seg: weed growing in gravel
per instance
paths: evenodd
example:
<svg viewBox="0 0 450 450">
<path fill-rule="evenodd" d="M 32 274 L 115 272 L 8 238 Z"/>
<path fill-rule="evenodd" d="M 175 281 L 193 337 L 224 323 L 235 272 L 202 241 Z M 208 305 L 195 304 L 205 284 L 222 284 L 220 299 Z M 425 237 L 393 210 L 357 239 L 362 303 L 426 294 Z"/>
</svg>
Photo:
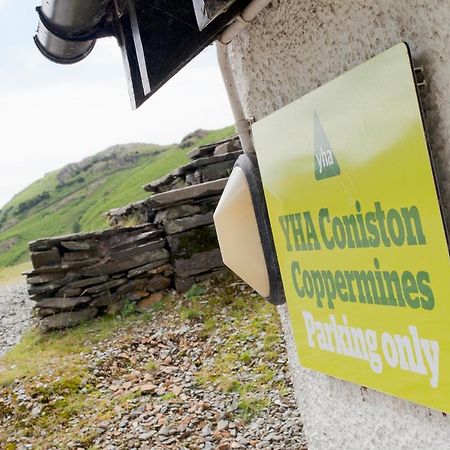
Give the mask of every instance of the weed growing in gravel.
<svg viewBox="0 0 450 450">
<path fill-rule="evenodd" d="M 0 448 L 5 448 L 13 442 L 33 442 L 33 448 L 45 449 L 48 443 L 59 443 L 54 448 L 67 448 L 69 442 L 75 442 L 78 448 L 104 449 L 102 438 L 118 427 L 118 416 L 131 414 L 140 405 L 154 417 L 168 407 L 176 414 L 201 415 L 204 407 L 214 409 L 202 400 L 207 393 L 226 397 L 233 407 L 226 416 L 239 430 L 270 407 L 271 398 L 283 398 L 289 391 L 283 377 L 278 376 L 280 369 L 286 370 L 284 361 L 280 361 L 281 330 L 276 309 L 264 301 L 242 283 L 232 278 L 218 283 L 209 283 L 193 288 L 183 296 L 167 296 L 145 313 L 139 313 L 130 307 L 115 317 L 102 317 L 74 329 L 42 335 L 33 330 L 0 361 Z M 193 440 L 201 439 L 203 424 L 199 421 L 199 428 L 192 431 Z M 106 431 L 98 431 L 102 421 L 116 425 L 105 425 Z M 124 436 L 125 442 L 131 446 L 127 433 L 134 432 L 131 427 Z"/>
<path fill-rule="evenodd" d="M 274 307 L 262 300 L 242 283 L 229 280 L 229 283 L 213 284 L 205 294 L 185 294 L 185 301 L 181 314 L 181 319 L 199 319 L 193 312 L 201 310 L 204 337 L 213 340 L 223 335 L 228 337 L 220 344 L 220 351 L 216 353 L 205 370 L 200 370 L 197 379 L 200 384 L 206 386 L 212 383 L 219 389 L 225 392 L 235 392 L 240 396 L 238 412 L 244 421 L 249 421 L 267 406 L 266 396 L 270 390 L 284 390 L 284 381 L 276 381 L 276 371 L 273 367 L 279 356 L 275 350 L 280 344 L 281 336 L 278 316 Z M 255 365 L 256 360 L 264 362 Z"/>
<path fill-rule="evenodd" d="M 126 299 L 126 300 L 122 309 L 120 313 L 125 318 L 133 315 L 136 314 L 137 310 L 136 306 L 136 302 Z"/>
<path fill-rule="evenodd" d="M 205 288 L 202 286 L 198 284 L 193 284 L 188 291 L 187 291 L 185 295 L 187 299 L 194 299 L 204 294 L 205 292 Z"/>
<path fill-rule="evenodd" d="M 149 370 L 151 372 L 156 371 L 158 368 L 159 367 L 157 363 L 151 360 L 146 365 L 147 370 Z"/>
<path fill-rule="evenodd" d="M 168 392 L 164 394 L 163 394 L 161 398 L 162 401 L 169 401 L 177 397 L 176 396 L 173 392 Z"/>
<path fill-rule="evenodd" d="M 181 318 L 183 319 L 192 320 L 196 320 L 201 319 L 203 315 L 201 311 L 197 309 L 191 308 L 183 308 L 180 313 Z"/>
</svg>

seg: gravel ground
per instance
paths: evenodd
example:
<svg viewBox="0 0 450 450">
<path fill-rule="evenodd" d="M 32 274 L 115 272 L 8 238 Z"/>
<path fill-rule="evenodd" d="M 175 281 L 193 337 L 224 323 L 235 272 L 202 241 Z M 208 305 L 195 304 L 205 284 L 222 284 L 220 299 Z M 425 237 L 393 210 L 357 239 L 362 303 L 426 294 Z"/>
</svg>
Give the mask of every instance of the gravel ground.
<svg viewBox="0 0 450 450">
<path fill-rule="evenodd" d="M 17 343 L 24 332 L 30 324 L 31 310 L 34 304 L 28 297 L 26 283 L 19 283 L 21 284 L 0 285 L 0 356 L 5 353 L 7 349 Z"/>
<path fill-rule="evenodd" d="M 69 373 L 59 360 L 49 361 L 38 373 L 16 381 L 0 390 L 0 444 L 19 450 L 31 449 L 160 450 L 220 450 L 243 449 L 294 450 L 307 449 L 300 414 L 295 401 L 284 344 L 276 312 L 249 290 L 237 284 L 228 294 L 229 302 L 210 303 L 220 289 L 211 289 L 197 300 L 189 300 L 174 293 L 169 305 L 152 313 L 152 318 L 123 323 L 112 335 L 90 346 L 89 351 L 80 354 L 72 368 L 78 373 Z"/>
<path fill-rule="evenodd" d="M 276 375 L 268 384 L 273 383 L 274 387 L 261 394 L 260 398 L 269 404 L 247 423 L 239 413 L 240 401 L 238 392 L 224 392 L 214 383 L 207 385 L 198 383 L 197 378 L 200 372 L 212 366 L 226 340 L 223 336 L 205 340 L 201 339 L 202 325 L 178 327 L 161 323 L 158 330 L 140 329 L 138 333 L 133 333 L 131 343 L 127 334 L 126 344 L 123 337 L 118 337 L 106 352 L 100 348 L 95 350 L 95 362 L 89 357 L 92 370 L 101 382 L 97 384 L 106 395 L 137 394 L 128 403 L 129 409 L 117 408 L 115 417 L 98 424 L 97 436 L 93 441 L 98 447 L 107 450 L 138 449 L 145 450 L 168 449 L 180 450 L 195 449 L 214 450 L 248 449 L 295 450 L 306 449 L 300 414 L 293 394 L 283 343 L 277 346 L 278 358 L 269 365 Z M 152 361 L 156 361 L 159 370 L 149 373 L 138 368 L 116 377 L 121 371 L 120 366 L 132 359 L 136 368 L 148 358 L 148 343 L 152 343 Z M 237 362 L 235 371 L 242 382 L 254 382 L 256 378 L 252 370 Z M 240 351 L 244 352 L 253 347 L 256 342 L 249 341 L 241 346 Z M 287 387 L 282 393 L 274 385 L 281 382 Z M 77 442 L 70 442 L 69 446 L 77 449 Z M 185 353 L 184 358 L 176 358 L 180 353 Z"/>
</svg>

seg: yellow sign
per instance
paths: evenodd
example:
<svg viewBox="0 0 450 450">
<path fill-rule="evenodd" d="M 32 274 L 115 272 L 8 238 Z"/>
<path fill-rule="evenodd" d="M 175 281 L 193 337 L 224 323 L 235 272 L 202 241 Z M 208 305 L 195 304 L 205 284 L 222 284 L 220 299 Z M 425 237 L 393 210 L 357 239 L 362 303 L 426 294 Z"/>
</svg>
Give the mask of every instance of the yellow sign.
<svg viewBox="0 0 450 450">
<path fill-rule="evenodd" d="M 450 264 L 448 246 L 425 137 L 407 45 L 400 44 L 254 124 L 253 133 L 276 248 L 301 365 L 450 413 Z"/>
</svg>

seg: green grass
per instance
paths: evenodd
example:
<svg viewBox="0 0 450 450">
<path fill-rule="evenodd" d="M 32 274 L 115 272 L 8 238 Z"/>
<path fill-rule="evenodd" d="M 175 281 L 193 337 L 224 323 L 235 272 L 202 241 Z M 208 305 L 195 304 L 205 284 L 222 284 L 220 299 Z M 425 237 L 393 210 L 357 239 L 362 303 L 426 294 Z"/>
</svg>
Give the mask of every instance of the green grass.
<svg viewBox="0 0 450 450">
<path fill-rule="evenodd" d="M 36 330 L 29 331 L 22 338 L 19 344 L 13 347 L 2 357 L 0 367 L 0 386 L 6 386 L 18 378 L 33 376 L 45 371 L 49 364 L 58 359 L 58 374 L 73 373 L 81 363 L 80 353 L 90 351 L 91 346 L 111 336 L 114 331 L 124 325 L 124 320 L 119 320 L 115 317 L 105 316 L 99 319 L 83 324 L 73 329 L 43 334 Z"/>
<path fill-rule="evenodd" d="M 108 210 L 141 200 L 148 197 L 142 186 L 163 176 L 189 160 L 186 155 L 192 148 L 182 149 L 177 145 L 163 147 L 146 144 L 136 144 L 134 151 L 137 156 L 136 163 L 131 167 L 114 170 L 105 167 L 94 172 L 89 170 L 77 174 L 64 185 L 60 185 L 58 178 L 58 171 L 51 172 L 18 194 L 0 210 L 0 267 L 11 266 L 24 262 L 28 257 L 28 242 L 32 240 L 76 232 L 85 232 L 108 228 L 108 224 L 102 215 Z M 234 133 L 232 126 L 220 130 L 212 131 L 205 137 L 197 141 L 196 146 L 225 139 Z M 20 205 L 32 201 L 47 191 L 50 197 L 20 212 Z M 6 219 L 2 230 L 2 221 L 7 213 Z M 17 223 L 11 225 L 11 218 Z"/>
<path fill-rule="evenodd" d="M 5 284 L 11 284 L 16 282 L 23 281 L 24 277 L 23 277 L 22 273 L 31 270 L 31 262 L 25 262 L 23 263 L 9 267 L 0 268 L 0 285 Z"/>
</svg>

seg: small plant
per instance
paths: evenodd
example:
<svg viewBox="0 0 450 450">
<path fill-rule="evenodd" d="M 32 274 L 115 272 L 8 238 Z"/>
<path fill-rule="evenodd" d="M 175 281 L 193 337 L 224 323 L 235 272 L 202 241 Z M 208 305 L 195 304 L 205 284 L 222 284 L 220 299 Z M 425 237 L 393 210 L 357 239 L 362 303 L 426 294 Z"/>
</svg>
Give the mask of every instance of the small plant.
<svg viewBox="0 0 450 450">
<path fill-rule="evenodd" d="M 259 399 L 252 396 L 247 396 L 240 401 L 238 406 L 239 414 L 246 423 L 250 422 L 252 418 L 258 415 L 262 410 L 268 406 L 269 401 L 264 399 Z"/>
<path fill-rule="evenodd" d="M 122 221 L 121 225 L 125 227 L 133 227 L 142 224 L 142 219 L 138 213 L 134 213 L 125 217 Z"/>
<path fill-rule="evenodd" d="M 151 371 L 152 372 L 157 370 L 158 369 L 158 365 L 152 360 L 150 360 L 146 365 L 147 370 Z"/>
<path fill-rule="evenodd" d="M 133 315 L 137 313 L 136 303 L 133 301 L 126 299 L 123 307 L 121 311 L 121 315 L 124 317 L 128 317 Z"/>
<path fill-rule="evenodd" d="M 240 355 L 240 361 L 244 363 L 244 364 L 248 364 L 251 360 L 252 359 L 250 354 L 247 350 Z"/>
<path fill-rule="evenodd" d="M 177 396 L 172 392 L 168 392 L 163 395 L 162 394 L 161 400 L 165 401 L 169 401 L 175 398 Z"/>
<path fill-rule="evenodd" d="M 183 308 L 180 315 L 181 315 L 181 318 L 187 320 L 196 320 L 201 318 L 203 314 L 202 313 L 201 311 L 191 308 Z"/>
<path fill-rule="evenodd" d="M 81 231 L 81 227 L 79 219 L 75 222 L 74 223 L 72 227 L 72 232 L 75 233 L 79 233 Z"/>
<path fill-rule="evenodd" d="M 186 297 L 187 298 L 191 300 L 199 297 L 205 293 L 205 288 L 202 286 L 197 284 L 193 284 L 190 288 L 186 293 L 185 295 Z"/>
<path fill-rule="evenodd" d="M 206 336 L 207 336 L 217 329 L 217 320 L 214 318 L 208 318 L 204 323 L 203 335 Z"/>
</svg>

